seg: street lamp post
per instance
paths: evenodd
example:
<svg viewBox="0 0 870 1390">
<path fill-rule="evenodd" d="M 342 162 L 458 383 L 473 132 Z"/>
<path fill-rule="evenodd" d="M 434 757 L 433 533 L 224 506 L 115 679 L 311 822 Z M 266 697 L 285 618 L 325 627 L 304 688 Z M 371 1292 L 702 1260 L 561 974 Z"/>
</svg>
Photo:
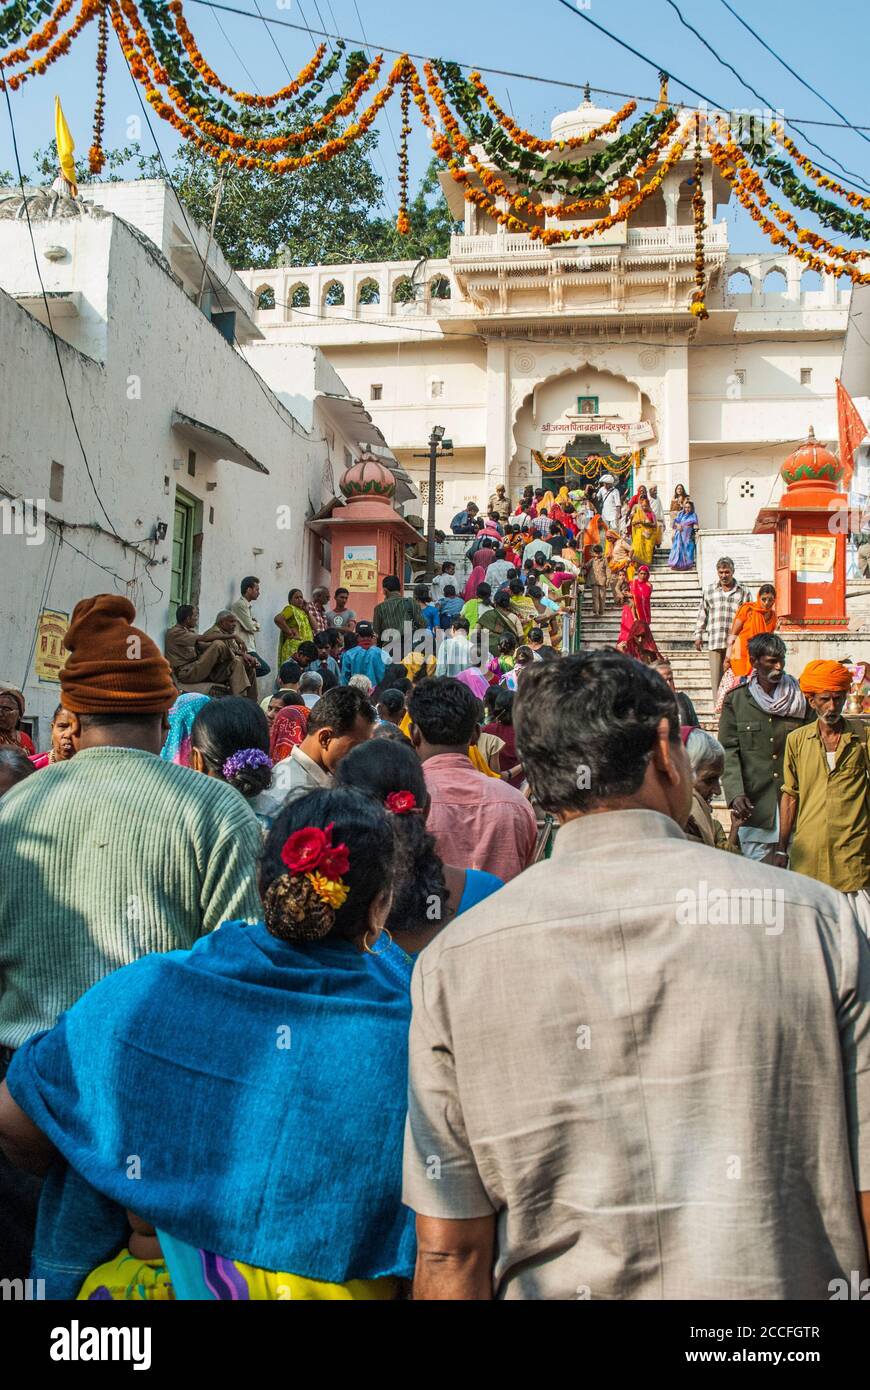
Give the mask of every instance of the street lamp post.
<svg viewBox="0 0 870 1390">
<path fill-rule="evenodd" d="M 444 439 L 445 426 L 434 426 L 430 435 L 427 452 L 414 454 L 414 458 L 428 458 L 429 464 L 427 521 L 427 541 L 426 576 L 428 580 L 434 579 L 435 565 L 435 515 L 437 480 L 437 463 L 439 456 L 443 457 L 452 454 L 452 441 Z"/>
</svg>

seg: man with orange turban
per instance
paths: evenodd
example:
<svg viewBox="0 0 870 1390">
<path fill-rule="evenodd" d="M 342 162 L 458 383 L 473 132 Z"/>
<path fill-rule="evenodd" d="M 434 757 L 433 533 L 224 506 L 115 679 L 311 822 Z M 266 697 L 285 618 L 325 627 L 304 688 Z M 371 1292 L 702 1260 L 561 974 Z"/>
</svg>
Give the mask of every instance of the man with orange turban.
<svg viewBox="0 0 870 1390">
<path fill-rule="evenodd" d="M 848 668 L 838 661 L 816 660 L 809 663 L 800 678 L 800 687 L 818 719 L 791 732 L 786 740 L 784 781 L 780 807 L 780 835 L 774 863 L 818 879 L 845 893 L 862 892 L 870 888 L 870 730 L 859 721 L 842 718 L 842 710 L 853 679 Z"/>
</svg>

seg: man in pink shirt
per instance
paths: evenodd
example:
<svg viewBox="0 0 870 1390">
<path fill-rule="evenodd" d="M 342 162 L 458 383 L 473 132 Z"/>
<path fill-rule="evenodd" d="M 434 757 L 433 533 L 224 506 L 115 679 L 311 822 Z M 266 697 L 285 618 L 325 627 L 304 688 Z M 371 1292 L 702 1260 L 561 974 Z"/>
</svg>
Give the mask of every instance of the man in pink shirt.
<svg viewBox="0 0 870 1390">
<path fill-rule="evenodd" d="M 508 882 L 532 863 L 537 833 L 536 819 L 527 798 L 507 783 L 479 772 L 469 760 L 467 749 L 477 738 L 480 704 L 466 686 L 453 678 L 424 679 L 414 687 L 407 706 L 412 723 L 411 737 L 421 762 L 432 805 L 426 826 L 436 839 L 438 854 L 447 864 L 487 871 Z"/>
</svg>

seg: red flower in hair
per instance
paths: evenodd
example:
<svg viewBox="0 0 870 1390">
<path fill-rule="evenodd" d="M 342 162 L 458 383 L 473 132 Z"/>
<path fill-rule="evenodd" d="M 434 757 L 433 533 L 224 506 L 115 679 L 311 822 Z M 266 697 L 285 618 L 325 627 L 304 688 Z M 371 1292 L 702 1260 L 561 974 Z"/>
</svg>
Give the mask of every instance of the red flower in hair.
<svg viewBox="0 0 870 1390">
<path fill-rule="evenodd" d="M 330 823 L 324 830 L 314 827 L 303 828 L 289 836 L 281 850 L 281 859 L 291 873 L 308 873 L 318 869 L 326 878 L 335 881 L 349 870 L 349 857 L 347 846 L 343 844 L 332 846 L 334 823 Z"/>
<path fill-rule="evenodd" d="M 290 835 L 281 850 L 281 859 L 291 873 L 307 872 L 314 869 L 320 862 L 328 841 L 323 831 L 315 826 L 299 830 Z"/>
<path fill-rule="evenodd" d="M 416 809 L 417 804 L 414 794 L 408 791 L 391 792 L 386 798 L 384 806 L 395 815 L 407 814 Z"/>
</svg>

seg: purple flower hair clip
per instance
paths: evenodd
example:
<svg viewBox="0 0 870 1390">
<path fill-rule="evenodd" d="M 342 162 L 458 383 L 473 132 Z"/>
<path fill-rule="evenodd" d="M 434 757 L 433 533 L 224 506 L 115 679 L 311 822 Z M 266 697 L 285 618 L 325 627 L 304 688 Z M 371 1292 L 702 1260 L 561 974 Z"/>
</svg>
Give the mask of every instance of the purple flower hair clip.
<svg viewBox="0 0 870 1390">
<path fill-rule="evenodd" d="M 273 765 L 272 760 L 268 754 L 257 748 L 247 748 L 239 750 L 226 759 L 222 768 L 222 775 L 225 780 L 230 781 L 236 774 L 244 769 L 252 769 L 265 766 L 271 769 Z"/>
</svg>

